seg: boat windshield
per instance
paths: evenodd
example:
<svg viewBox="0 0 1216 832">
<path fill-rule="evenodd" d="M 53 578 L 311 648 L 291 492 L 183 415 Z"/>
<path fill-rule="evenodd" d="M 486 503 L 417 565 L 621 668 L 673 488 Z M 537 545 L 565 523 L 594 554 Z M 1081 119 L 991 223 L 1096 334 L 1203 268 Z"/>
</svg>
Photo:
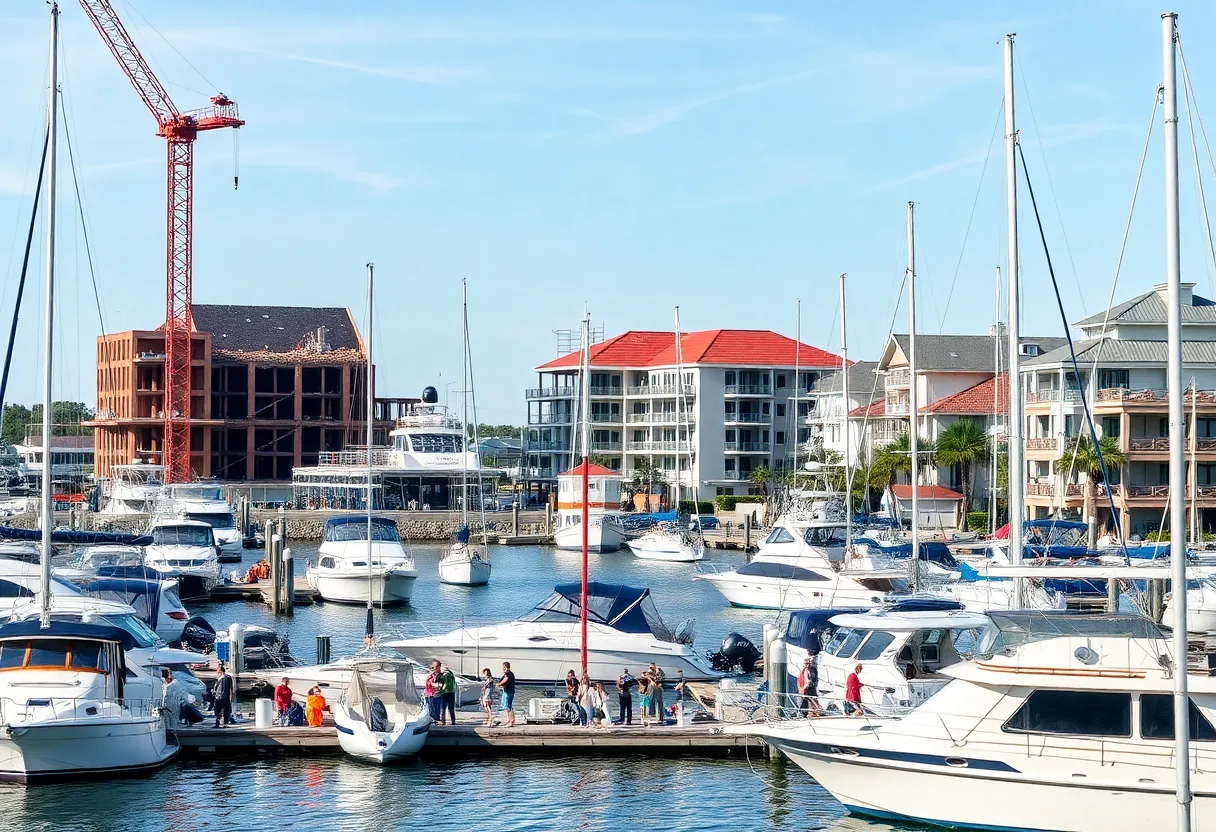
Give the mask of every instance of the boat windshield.
<svg viewBox="0 0 1216 832">
<path fill-rule="evenodd" d="M 131 634 L 137 647 L 144 648 L 154 647 L 160 642 L 158 637 L 137 614 L 126 613 L 128 614 L 108 614 L 104 616 L 105 621 Z"/>
<path fill-rule="evenodd" d="M 214 538 L 211 528 L 204 526 L 185 525 L 177 526 L 159 526 L 152 530 L 153 545 L 162 546 L 170 546 L 174 545 L 195 547 L 202 546 L 210 546 L 214 544 Z"/>
<path fill-rule="evenodd" d="M 987 657 L 1031 643 L 1061 637 L 1095 637 L 1100 636 L 1154 639 L 1164 639 L 1163 631 L 1153 622 L 1143 617 L 1131 615 L 1080 615 L 1048 611 L 989 611 L 989 622 L 980 635 L 977 654 Z"/>
<path fill-rule="evenodd" d="M 209 500 L 223 500 L 222 487 L 211 485 L 174 485 L 172 492 L 173 496 L 178 499 Z"/>
<path fill-rule="evenodd" d="M 841 526 L 812 526 L 805 529 L 803 536 L 806 543 L 815 546 L 845 546 L 845 528 Z"/>
<path fill-rule="evenodd" d="M 188 512 L 186 518 L 192 520 L 205 523 L 215 529 L 231 529 L 235 528 L 235 520 L 232 512 Z"/>
<path fill-rule="evenodd" d="M 366 518 L 342 518 L 343 522 L 339 523 L 331 522 L 325 527 L 324 538 L 325 542 L 367 541 L 368 537 L 368 522 Z M 386 518 L 372 517 L 371 522 L 372 532 L 371 537 L 372 541 L 400 542 L 400 536 L 395 522 Z"/>
<path fill-rule="evenodd" d="M 588 584 L 587 613 L 589 622 L 603 624 L 625 633 L 648 633 L 663 641 L 675 641 L 674 637 L 660 616 L 648 589 L 592 582 Z M 563 623 L 577 622 L 580 618 L 580 584 L 557 585 L 551 595 L 518 620 L 526 622 Z"/>
</svg>

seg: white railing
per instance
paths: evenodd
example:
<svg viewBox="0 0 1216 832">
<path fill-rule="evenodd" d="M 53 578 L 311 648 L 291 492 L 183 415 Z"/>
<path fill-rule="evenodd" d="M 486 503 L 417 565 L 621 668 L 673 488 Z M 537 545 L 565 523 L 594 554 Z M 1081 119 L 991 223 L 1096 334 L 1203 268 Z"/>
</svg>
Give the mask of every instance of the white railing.
<svg viewBox="0 0 1216 832">
<path fill-rule="evenodd" d="M 629 386 L 626 390 L 628 396 L 674 396 L 682 394 L 686 397 L 695 397 L 696 387 L 690 384 L 681 385 L 674 383 L 658 383 L 654 384 Z"/>
<path fill-rule="evenodd" d="M 349 466 L 367 466 L 367 449 L 348 449 L 341 451 L 321 451 L 318 456 L 318 464 L 324 466 L 330 465 Z M 372 466 L 393 466 L 393 452 L 391 448 L 373 448 L 372 453 Z"/>
<path fill-rule="evenodd" d="M 724 418 L 724 423 L 729 424 L 771 424 L 772 420 L 771 414 L 759 413 L 727 413 Z"/>
<path fill-rule="evenodd" d="M 554 398 L 573 398 L 579 393 L 576 387 L 551 387 L 549 388 L 528 388 L 526 391 L 526 398 L 531 399 Z"/>
<path fill-rule="evenodd" d="M 769 452 L 771 448 L 771 443 L 767 442 L 724 442 L 724 451 L 729 452 Z"/>
<path fill-rule="evenodd" d="M 571 414 L 567 413 L 551 413 L 547 414 L 530 414 L 528 417 L 528 424 L 533 425 L 558 424 L 569 424 L 572 420 Z"/>
<path fill-rule="evenodd" d="M 910 372 L 907 368 L 888 371 L 886 375 L 885 382 L 885 387 L 905 387 L 909 386 L 910 378 Z"/>
<path fill-rule="evenodd" d="M 632 440 L 627 443 L 627 450 L 632 451 L 655 452 L 671 451 L 673 452 L 677 450 L 680 444 L 687 445 L 687 442 L 679 443 L 673 440 Z"/>
<path fill-rule="evenodd" d="M 724 395 L 756 395 L 767 396 L 772 395 L 773 386 L 766 384 L 736 384 L 724 386 Z"/>
</svg>

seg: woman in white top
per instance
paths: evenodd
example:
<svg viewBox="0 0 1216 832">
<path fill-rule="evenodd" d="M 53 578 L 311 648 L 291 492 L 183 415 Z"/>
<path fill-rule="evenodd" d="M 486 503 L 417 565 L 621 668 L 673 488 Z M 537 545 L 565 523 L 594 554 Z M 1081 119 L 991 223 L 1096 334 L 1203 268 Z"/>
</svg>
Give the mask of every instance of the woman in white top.
<svg viewBox="0 0 1216 832">
<path fill-rule="evenodd" d="M 597 701 L 597 692 L 595 687 L 585 673 L 582 677 L 578 695 L 578 704 L 582 712 L 581 724 L 586 727 L 592 727 Z"/>
</svg>

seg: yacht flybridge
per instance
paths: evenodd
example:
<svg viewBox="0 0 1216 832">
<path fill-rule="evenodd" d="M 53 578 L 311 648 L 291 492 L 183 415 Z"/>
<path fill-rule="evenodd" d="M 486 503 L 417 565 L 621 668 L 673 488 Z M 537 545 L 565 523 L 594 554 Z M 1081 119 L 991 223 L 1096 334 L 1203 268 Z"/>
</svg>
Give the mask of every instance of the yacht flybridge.
<svg viewBox="0 0 1216 832">
<path fill-rule="evenodd" d="M 154 505 L 164 490 L 163 466 L 139 461 L 130 464 L 111 466 L 111 477 L 100 482 L 100 491 L 106 502 L 100 507 L 100 513 L 110 515 L 151 514 Z"/>
<path fill-rule="evenodd" d="M 404 655 L 427 661 L 438 660 L 460 675 L 477 676 L 485 666 L 496 670 L 506 660 L 521 683 L 554 684 L 580 662 L 580 583 L 557 585 L 553 593 L 521 618 L 504 624 L 463 628 L 441 635 L 388 641 L 384 645 Z M 593 679 L 614 679 L 625 667 L 637 672 L 653 661 L 660 665 L 671 679 L 681 670 L 687 680 L 711 680 L 723 676 L 692 649 L 691 624 L 681 625 L 674 634 L 659 615 L 648 589 L 593 582 L 588 584 L 587 671 Z"/>
</svg>

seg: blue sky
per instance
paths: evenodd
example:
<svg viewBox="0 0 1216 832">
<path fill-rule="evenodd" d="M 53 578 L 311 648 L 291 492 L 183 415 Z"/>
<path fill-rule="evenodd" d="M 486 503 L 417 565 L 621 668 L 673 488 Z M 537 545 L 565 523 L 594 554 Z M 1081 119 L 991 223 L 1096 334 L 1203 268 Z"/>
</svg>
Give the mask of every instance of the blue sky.
<svg viewBox="0 0 1216 832">
<path fill-rule="evenodd" d="M 287 2 L 175 4 L 114 0 L 116 8 L 183 110 L 200 106 L 217 87 L 236 99 L 248 124 L 239 134 L 240 190 L 232 190 L 233 138 L 222 131 L 200 137 L 196 154 L 194 298 L 198 302 L 345 305 L 364 315 L 363 263 L 375 260 L 380 281 L 377 350 L 382 395 L 408 395 L 460 376 L 459 279 L 467 276 L 481 420 L 520 422 L 532 368 L 555 355 L 553 329 L 576 327 L 585 301 L 609 334 L 632 328 L 669 328 L 677 302 L 685 329 L 748 327 L 795 333 L 795 300 L 801 297 L 803 340 L 833 350 L 838 347 L 836 276 L 849 272 L 851 356 L 876 358 L 886 334 L 904 262 L 905 203 L 917 201 L 920 330 L 983 333 L 993 317 L 993 269 L 1004 258 L 1003 153 L 999 133 L 984 168 L 1001 100 L 1001 37 L 1017 31 L 1019 124 L 1071 320 L 1102 309 L 1107 299 L 1161 65 L 1159 7 L 1141 3 L 1073 4 L 872 3 L 864 10 L 810 3 L 491 3 Z M 75 2 L 63 3 L 64 93 L 108 329 L 151 328 L 163 320 L 164 150 L 145 109 Z M 43 117 L 47 14 L 42 0 L 9 0 L 0 13 L 0 74 L 5 80 L 7 116 L 0 124 L 0 318 L 10 314 Z M 66 163 L 61 193 L 58 397 L 92 399 L 93 339 L 99 331 Z M 1146 290 L 1163 276 L 1162 156 L 1158 123 L 1116 299 Z M 1060 334 L 1027 198 L 1022 199 L 1024 330 Z M 1200 47 L 1216 33 L 1216 11 L 1203 3 L 1176 6 L 1200 105 L 1216 106 L 1216 56 Z M 1201 232 L 1189 145 L 1183 144 L 1184 275 L 1210 296 L 1214 274 Z M 36 354 L 40 322 L 36 293 L 28 297 L 10 400 L 31 401 L 41 396 Z"/>
</svg>

